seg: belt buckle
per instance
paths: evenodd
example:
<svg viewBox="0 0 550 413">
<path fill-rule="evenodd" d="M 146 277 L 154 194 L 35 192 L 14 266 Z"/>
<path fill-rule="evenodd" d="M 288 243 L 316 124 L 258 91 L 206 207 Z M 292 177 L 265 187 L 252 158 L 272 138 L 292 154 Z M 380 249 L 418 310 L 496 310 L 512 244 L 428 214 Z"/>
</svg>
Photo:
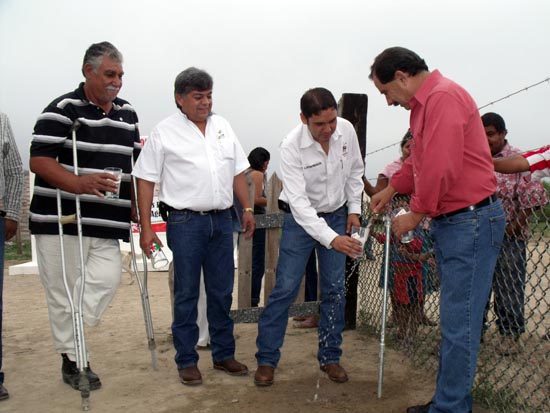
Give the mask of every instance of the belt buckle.
<svg viewBox="0 0 550 413">
<path fill-rule="evenodd" d="M 209 211 L 198 211 L 199 215 L 206 216 L 204 215 L 209 215 Z"/>
</svg>

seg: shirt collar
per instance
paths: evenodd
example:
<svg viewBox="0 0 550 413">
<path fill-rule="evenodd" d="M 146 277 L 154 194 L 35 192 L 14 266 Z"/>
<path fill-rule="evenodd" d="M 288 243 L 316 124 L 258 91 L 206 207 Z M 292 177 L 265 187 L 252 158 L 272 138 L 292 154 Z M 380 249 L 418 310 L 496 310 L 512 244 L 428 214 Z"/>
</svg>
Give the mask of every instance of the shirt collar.
<svg viewBox="0 0 550 413">
<path fill-rule="evenodd" d="M 425 105 L 426 102 L 431 92 L 434 87 L 443 77 L 438 69 L 432 71 L 422 84 L 415 94 L 411 99 L 409 103 L 411 110 L 417 105 Z"/>
<path fill-rule="evenodd" d="M 98 107 L 96 103 L 91 102 L 86 96 L 84 89 L 84 82 L 81 82 L 75 92 L 79 99 L 80 99 L 84 102 L 86 102 L 97 107 Z M 121 109 L 123 104 L 123 103 L 119 101 L 118 97 L 112 102 L 112 106 L 111 110 L 117 111 Z"/>
<path fill-rule="evenodd" d="M 302 124 L 302 132 L 300 140 L 300 148 L 302 149 L 311 146 L 316 142 L 313 138 L 309 129 L 306 124 Z M 338 141 L 342 135 L 339 124 L 337 119 L 337 124 L 336 128 L 334 132 L 331 136 L 331 141 Z"/>
</svg>

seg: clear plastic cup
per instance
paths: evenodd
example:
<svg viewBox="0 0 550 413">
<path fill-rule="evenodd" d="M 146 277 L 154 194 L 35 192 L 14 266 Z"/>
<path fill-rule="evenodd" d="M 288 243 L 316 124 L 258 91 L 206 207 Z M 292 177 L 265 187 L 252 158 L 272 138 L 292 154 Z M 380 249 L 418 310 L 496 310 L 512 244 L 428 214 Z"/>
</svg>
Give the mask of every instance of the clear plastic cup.
<svg viewBox="0 0 550 413">
<path fill-rule="evenodd" d="M 151 254 L 150 256 L 151 262 L 154 269 L 159 269 L 164 267 L 168 265 L 168 260 L 166 256 L 162 250 L 159 244 L 155 243 L 152 243 L 150 249 Z"/>
<path fill-rule="evenodd" d="M 361 247 L 362 253 L 354 257 L 356 259 L 361 258 L 364 254 L 364 248 L 369 234 L 368 233 L 368 229 L 367 227 L 353 226 L 351 228 L 351 232 L 350 236 L 355 239 L 359 240 L 361 243 Z"/>
<path fill-rule="evenodd" d="M 113 167 L 106 167 L 108 168 L 104 168 L 104 172 L 107 173 L 111 174 L 116 176 L 116 181 L 117 187 L 116 192 L 106 191 L 105 194 L 105 198 L 112 199 L 118 199 L 119 197 L 120 184 L 122 177 L 122 170 L 121 168 Z"/>
<path fill-rule="evenodd" d="M 401 239 L 400 238 L 401 243 L 409 243 L 413 241 L 414 237 L 414 230 L 410 230 L 402 234 Z M 407 209 L 401 208 L 400 208 L 396 214 L 395 217 L 400 216 L 408 213 Z"/>
</svg>

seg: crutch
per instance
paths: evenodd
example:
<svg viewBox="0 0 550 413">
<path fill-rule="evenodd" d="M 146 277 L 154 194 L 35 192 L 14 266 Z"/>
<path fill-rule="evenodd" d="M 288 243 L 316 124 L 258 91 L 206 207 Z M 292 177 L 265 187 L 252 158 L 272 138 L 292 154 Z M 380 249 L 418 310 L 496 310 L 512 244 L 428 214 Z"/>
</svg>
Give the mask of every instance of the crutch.
<svg viewBox="0 0 550 413">
<path fill-rule="evenodd" d="M 389 273 L 390 240 L 391 232 L 391 220 L 390 215 L 384 215 L 385 233 L 385 246 L 384 244 L 385 252 L 384 269 L 383 292 L 382 314 L 381 323 L 381 334 L 380 338 L 379 361 L 378 388 L 378 398 L 382 397 L 383 384 L 384 364 L 385 340 L 385 335 L 387 312 L 388 281 Z"/>
<path fill-rule="evenodd" d="M 132 230 L 130 225 L 130 241 L 132 260 L 134 270 L 140 291 L 143 312 L 145 324 L 146 333 L 148 341 L 148 347 L 151 353 L 152 365 L 153 370 L 157 370 L 157 364 L 156 345 L 154 337 L 154 331 L 150 307 L 147 284 L 148 275 L 147 262 L 147 258 L 144 252 L 142 250 L 143 276 L 142 280 L 137 264 L 136 254 Z M 138 231 L 141 236 L 140 217 L 140 213 L 137 201 L 137 184 L 135 176 L 132 175 L 131 180 L 134 193 L 134 197 L 138 219 Z M 134 167 L 134 161 L 132 155 L 132 171 Z"/>
<path fill-rule="evenodd" d="M 79 371 L 79 389 L 81 393 L 81 409 L 87 412 L 90 408 L 89 398 L 90 394 L 90 384 L 86 372 L 86 368 L 88 364 L 84 331 L 83 314 L 83 300 L 85 287 L 86 273 L 83 254 L 82 227 L 82 222 L 80 204 L 80 196 L 75 193 L 75 214 L 64 216 L 62 214 L 62 208 L 61 191 L 57 188 L 56 193 L 58 220 L 63 281 L 71 311 L 76 355 L 76 364 Z M 63 224 L 76 223 L 78 236 L 80 259 L 80 271 L 81 281 L 79 293 L 78 305 L 76 308 L 73 299 L 72 292 L 68 284 L 64 248 L 64 239 Z M 78 164 L 76 138 L 76 132 L 81 124 L 76 119 L 71 127 L 73 159 L 74 174 L 78 176 Z"/>
</svg>

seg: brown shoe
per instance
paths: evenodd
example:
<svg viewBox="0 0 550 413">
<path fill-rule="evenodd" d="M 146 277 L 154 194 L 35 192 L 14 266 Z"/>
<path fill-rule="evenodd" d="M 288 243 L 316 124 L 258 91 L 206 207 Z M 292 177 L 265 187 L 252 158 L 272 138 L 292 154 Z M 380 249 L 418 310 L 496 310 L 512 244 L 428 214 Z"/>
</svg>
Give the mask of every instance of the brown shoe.
<svg viewBox="0 0 550 413">
<path fill-rule="evenodd" d="M 235 376 L 248 375 L 248 370 L 247 366 L 237 361 L 233 358 L 218 362 L 214 362 L 213 365 L 214 369 L 222 370 L 231 375 Z"/>
<path fill-rule="evenodd" d="M 329 364 L 320 366 L 320 369 L 325 372 L 326 372 L 330 380 L 339 383 L 343 383 L 348 381 L 348 377 L 346 372 L 343 367 L 342 367 L 337 363 L 333 363 Z"/>
<path fill-rule="evenodd" d="M 178 369 L 178 373 L 181 381 L 184 385 L 198 385 L 202 384 L 202 377 L 200 372 L 196 365 L 190 366 L 182 369 Z"/>
<path fill-rule="evenodd" d="M 271 386 L 274 381 L 274 368 L 270 366 L 266 365 L 259 365 L 256 371 L 254 378 L 254 383 L 258 386 L 262 387 L 267 386 Z"/>
</svg>

